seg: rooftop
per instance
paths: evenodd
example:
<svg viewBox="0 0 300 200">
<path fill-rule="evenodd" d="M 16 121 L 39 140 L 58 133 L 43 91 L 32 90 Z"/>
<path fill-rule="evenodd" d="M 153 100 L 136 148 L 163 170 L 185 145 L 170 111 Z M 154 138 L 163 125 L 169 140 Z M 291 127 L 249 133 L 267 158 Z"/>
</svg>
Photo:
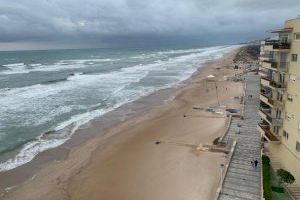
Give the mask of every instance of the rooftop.
<svg viewBox="0 0 300 200">
<path fill-rule="evenodd" d="M 291 27 L 285 27 L 287 28 L 279 29 L 271 31 L 271 33 L 279 33 L 292 32 L 293 30 L 293 28 Z"/>
</svg>

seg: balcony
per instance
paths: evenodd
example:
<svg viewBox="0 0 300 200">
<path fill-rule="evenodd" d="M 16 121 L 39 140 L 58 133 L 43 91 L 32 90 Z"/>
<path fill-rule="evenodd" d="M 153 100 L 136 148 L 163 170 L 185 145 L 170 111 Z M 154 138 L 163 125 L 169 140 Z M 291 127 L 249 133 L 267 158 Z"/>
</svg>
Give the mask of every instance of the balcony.
<svg viewBox="0 0 300 200">
<path fill-rule="evenodd" d="M 275 51 L 286 50 L 290 50 L 291 44 L 289 41 L 272 40 L 271 40 L 265 42 L 264 51 Z"/>
<path fill-rule="evenodd" d="M 263 86 L 271 88 L 273 90 L 285 90 L 286 86 L 286 82 L 284 82 L 274 81 L 272 77 L 268 75 L 266 75 L 261 77 L 261 85 L 263 85 Z M 262 72 L 261 74 L 263 74 Z"/>
<path fill-rule="evenodd" d="M 260 95 L 260 100 L 269 106 L 273 108 L 273 107 L 276 108 L 283 108 L 285 104 L 285 101 L 283 100 L 272 99 L 272 96 L 269 94 L 267 94 L 263 92 L 261 92 Z"/>
<path fill-rule="evenodd" d="M 273 103 L 272 105 L 269 101 L 270 98 L 264 95 L 265 94 L 260 94 L 260 100 L 269 106 L 273 108 Z"/>
<path fill-rule="evenodd" d="M 286 72 L 288 68 L 289 64 L 289 62 L 277 62 L 273 60 L 266 60 L 262 61 L 262 67 L 268 69 L 277 71 L 282 72 Z"/>
<path fill-rule="evenodd" d="M 264 53 L 262 54 L 261 54 L 259 58 L 261 62 L 262 61 L 276 62 L 275 58 L 274 58 L 273 54 L 269 53 Z"/>
<path fill-rule="evenodd" d="M 269 125 L 276 126 L 281 126 L 282 124 L 282 122 L 283 120 L 279 118 L 275 118 L 272 116 L 271 109 L 261 108 L 259 110 L 259 114 L 261 118 L 265 120 Z"/>
<path fill-rule="evenodd" d="M 286 83 L 284 82 L 280 82 L 272 80 L 269 82 L 270 87 L 274 88 L 275 89 L 282 89 L 286 88 Z"/>
<path fill-rule="evenodd" d="M 270 142 L 275 142 L 280 143 L 280 138 L 276 135 L 271 132 L 270 127 L 268 124 L 263 123 L 259 123 L 257 129 L 258 127 L 258 130 L 265 139 Z"/>
<path fill-rule="evenodd" d="M 261 62 L 263 63 L 260 65 L 264 68 L 272 70 L 276 69 L 277 67 L 275 62 L 271 62 L 267 60 L 265 60 Z"/>
<path fill-rule="evenodd" d="M 273 79 L 269 76 L 262 76 L 261 79 L 261 84 L 266 87 L 270 87 L 269 88 L 271 87 L 271 83 L 270 83 L 272 80 Z"/>
</svg>

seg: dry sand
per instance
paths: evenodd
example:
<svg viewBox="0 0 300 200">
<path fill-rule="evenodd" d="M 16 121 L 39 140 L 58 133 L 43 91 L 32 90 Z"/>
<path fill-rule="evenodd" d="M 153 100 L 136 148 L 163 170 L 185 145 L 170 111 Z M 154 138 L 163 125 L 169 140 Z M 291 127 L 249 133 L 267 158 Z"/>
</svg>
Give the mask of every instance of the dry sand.
<svg viewBox="0 0 300 200">
<path fill-rule="evenodd" d="M 239 82 L 223 81 L 223 75 L 231 75 L 235 73 L 233 69 L 225 66 L 233 66 L 232 62 L 236 51 L 215 62 L 206 65 L 190 79 L 186 81 L 186 85 L 174 93 L 175 98 L 164 105 L 155 108 L 143 115 L 135 117 L 107 130 L 105 135 L 97 136 L 72 149 L 65 159 L 44 164 L 43 169 L 37 171 L 33 177 L 27 180 L 5 194 L 3 199 L 41 200 L 81 199 L 96 200 L 163 200 L 170 199 L 174 200 L 213 199 L 220 179 L 220 164 L 225 162 L 225 154 L 202 151 L 198 151 L 183 144 L 211 144 L 215 138 L 224 134 L 227 117 L 193 109 L 193 106 L 207 107 L 218 104 L 214 82 L 206 82 L 202 80 L 209 74 L 213 74 L 221 81 L 217 81 L 219 100 L 222 106 L 240 108 L 239 100 L 232 97 L 243 95 L 243 84 Z M 155 144 L 155 140 L 162 140 L 162 144 Z"/>
</svg>

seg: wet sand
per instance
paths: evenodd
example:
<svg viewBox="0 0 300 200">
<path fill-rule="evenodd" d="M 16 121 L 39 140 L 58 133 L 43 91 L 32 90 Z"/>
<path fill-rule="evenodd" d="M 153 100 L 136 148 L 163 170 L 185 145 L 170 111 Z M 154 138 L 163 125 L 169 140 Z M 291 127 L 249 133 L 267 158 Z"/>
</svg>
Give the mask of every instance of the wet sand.
<svg viewBox="0 0 300 200">
<path fill-rule="evenodd" d="M 239 82 L 225 81 L 223 76 L 230 76 L 237 72 L 233 70 L 233 60 L 237 51 L 233 51 L 218 61 L 204 65 L 199 72 L 194 74 L 192 78 L 186 81 L 184 86 L 172 91 L 173 99 L 162 105 L 155 105 L 149 110 L 124 121 L 113 124 L 115 126 L 105 129 L 101 128 L 100 121 L 95 121 L 88 128 L 80 130 L 77 137 L 87 132 L 95 133 L 85 137 L 81 136 L 80 142 L 72 145 L 60 155 L 52 155 L 58 159 L 45 162 L 40 161 L 38 169 L 34 170 L 30 165 L 23 167 L 23 171 L 28 170 L 27 176 L 23 177 L 21 184 L 5 193 L 2 199 L 22 199 L 27 200 L 41 199 L 45 200 L 68 199 L 140 200 L 167 199 L 213 199 L 220 179 L 220 164 L 225 162 L 225 154 L 205 151 L 199 151 L 184 144 L 211 144 L 214 139 L 224 134 L 227 117 L 220 115 L 215 115 L 202 110 L 194 110 L 193 106 L 202 107 L 215 106 L 219 104 L 224 105 L 224 108 L 240 108 L 240 100 L 235 98 L 243 95 L 243 84 Z M 6 181 L 17 182 L 19 177 L 11 171 L 0 177 L 6 177 Z M 203 81 L 210 74 L 216 75 L 216 81 Z M 61 154 L 59 150 L 47 151 L 56 154 Z M 10 176 L 14 176 L 14 180 L 8 180 Z M 154 143 L 158 140 L 163 142 L 159 144 Z M 22 166 L 19 170 L 22 175 Z M 143 98 L 146 104 L 147 98 Z"/>
</svg>

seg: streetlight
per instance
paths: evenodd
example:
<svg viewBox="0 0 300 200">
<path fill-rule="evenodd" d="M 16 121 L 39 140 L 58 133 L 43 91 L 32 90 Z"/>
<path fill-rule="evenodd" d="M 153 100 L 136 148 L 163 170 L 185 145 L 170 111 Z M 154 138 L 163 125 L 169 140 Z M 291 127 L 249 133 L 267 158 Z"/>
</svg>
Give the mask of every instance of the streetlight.
<svg viewBox="0 0 300 200">
<path fill-rule="evenodd" d="M 220 178 L 221 176 L 220 183 L 220 193 L 222 193 L 222 189 L 223 185 L 222 180 L 223 182 L 223 172 L 224 164 L 220 164 L 220 176 L 221 174 Z"/>
<path fill-rule="evenodd" d="M 219 107 L 220 105 L 220 104 L 218 92 L 218 87 L 216 82 L 215 81 L 216 94 L 217 99 L 218 103 Z"/>
</svg>

